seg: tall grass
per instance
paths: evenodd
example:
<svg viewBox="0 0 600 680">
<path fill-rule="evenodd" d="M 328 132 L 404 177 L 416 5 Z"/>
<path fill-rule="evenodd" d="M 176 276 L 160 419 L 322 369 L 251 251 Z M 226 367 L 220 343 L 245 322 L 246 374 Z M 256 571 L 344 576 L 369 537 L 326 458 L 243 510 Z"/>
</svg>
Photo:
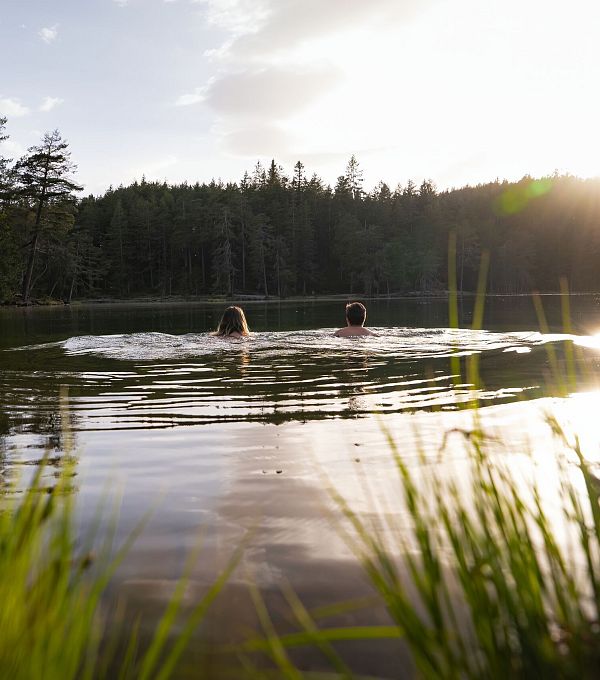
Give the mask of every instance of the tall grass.
<svg viewBox="0 0 600 680">
<path fill-rule="evenodd" d="M 346 667 L 335 643 L 401 638 L 410 652 L 417 678 L 529 678 L 600 678 L 600 484 L 586 460 L 577 439 L 568 438 L 556 419 L 548 417 L 548 424 L 558 441 L 558 483 L 554 491 L 517 478 L 508 461 L 495 457 L 475 419 L 475 429 L 460 432 L 468 451 L 468 471 L 461 469 L 460 477 L 450 477 L 421 460 L 428 473 L 411 471 L 388 432 L 388 442 L 399 478 L 396 513 L 408 517 L 402 527 L 388 524 L 386 532 L 365 521 L 339 492 L 331 492 L 350 525 L 344 533 L 388 613 L 391 625 L 336 628 L 320 628 L 295 596 L 287 597 L 301 630 L 277 637 L 263 605 L 258 601 L 266 638 L 249 642 L 245 649 L 266 652 L 285 678 L 313 677 L 294 670 L 287 652 L 301 645 L 317 646 L 331 663 L 332 675 L 319 677 L 354 678 L 353 672 Z M 546 505 L 549 490 L 552 504 L 560 512 L 550 512 Z M 408 670 L 398 668 L 398 677 L 406 677 Z"/>
<path fill-rule="evenodd" d="M 466 434 L 470 455 L 467 483 L 432 472 L 425 482 L 416 478 L 388 437 L 402 486 L 401 502 L 410 519 L 409 535 L 395 534 L 401 555 L 398 559 L 382 537 L 363 522 L 340 495 L 336 498 L 354 529 L 352 542 L 370 579 L 410 649 L 419 677 L 514 678 L 575 678 L 600 676 L 600 516 L 598 484 L 577 442 L 568 441 L 556 420 L 548 421 L 567 452 L 559 459 L 560 481 L 557 491 L 561 517 L 561 541 L 556 536 L 557 519 L 545 509 L 542 490 L 534 482 L 525 490 L 507 464 L 487 453 L 484 434 L 476 429 Z M 413 542 L 418 548 L 416 552 L 408 547 Z"/>
<path fill-rule="evenodd" d="M 88 677 L 96 664 L 101 634 L 101 623 L 96 614 L 101 589 L 88 584 L 84 574 L 89 565 L 86 557 L 75 553 L 70 517 L 71 509 L 70 495 L 65 488 L 69 481 L 69 474 L 64 470 L 52 492 L 44 492 L 41 481 L 43 465 L 40 465 L 16 509 L 4 507 L 0 512 L 0 678 L 65 678 Z"/>
<path fill-rule="evenodd" d="M 387 531 L 380 531 L 352 509 L 351 503 L 336 489 L 331 493 L 349 524 L 345 535 L 389 614 L 392 627 L 319 629 L 300 611 L 301 632 L 279 638 L 278 656 L 274 654 L 272 635 L 262 647 L 278 663 L 284 649 L 301 644 L 327 645 L 327 655 L 335 654 L 330 645 L 335 640 L 402 638 L 411 655 L 418 678 L 600 678 L 600 482 L 575 435 L 567 435 L 555 416 L 547 415 L 546 423 L 557 447 L 549 447 L 547 466 L 555 469 L 555 483 L 548 487 L 534 474 L 523 477 L 510 461 L 524 450 L 498 456 L 482 426 L 477 402 L 478 368 L 476 356 L 467 365 L 467 376 L 473 387 L 471 427 L 457 431 L 467 453 L 466 468 L 453 475 L 449 466 L 435 466 L 422 455 L 420 470 L 410 469 L 389 432 L 385 433 L 398 476 L 397 504 L 393 514 L 407 518 L 406 526 L 387 525 Z M 565 396 L 576 388 L 577 363 L 572 345 L 568 342 L 561 357 L 552 345 L 546 346 L 554 384 Z M 480 277 L 480 294 L 474 316 L 474 328 L 482 323 L 484 277 Z M 451 296 L 451 317 L 457 322 L 456 296 Z M 539 299 L 535 300 L 543 331 L 546 325 Z M 564 324 L 568 330 L 568 298 L 563 301 Z M 337 677 L 353 677 L 345 667 Z M 452 367 L 458 371 L 458 358 L 452 357 Z M 335 668 L 340 669 L 341 659 L 336 656 Z M 298 613 L 299 603 L 292 602 L 292 609 Z M 569 294 L 563 281 L 563 294 Z"/>
<path fill-rule="evenodd" d="M 190 556 L 187 567 L 150 639 L 142 642 L 139 632 L 139 622 L 133 621 L 114 629 L 115 613 L 103 610 L 102 597 L 115 571 L 144 525 L 144 518 L 121 547 L 114 547 L 110 527 L 102 532 L 97 526 L 88 537 L 78 537 L 74 528 L 74 495 L 72 485 L 75 464 L 68 427 L 66 427 L 64 453 L 58 473 L 50 477 L 47 459 L 38 464 L 32 479 L 21 493 L 15 482 L 4 489 L 0 507 L 0 679 L 79 680 L 89 678 L 134 678 L 142 680 L 165 680 L 173 675 L 187 644 L 239 560 L 239 550 L 200 600 L 184 613 L 182 605 L 189 575 L 198 557 L 198 550 Z M 107 524 L 99 517 L 98 526 Z M 63 417 L 67 410 L 63 404 Z"/>
</svg>

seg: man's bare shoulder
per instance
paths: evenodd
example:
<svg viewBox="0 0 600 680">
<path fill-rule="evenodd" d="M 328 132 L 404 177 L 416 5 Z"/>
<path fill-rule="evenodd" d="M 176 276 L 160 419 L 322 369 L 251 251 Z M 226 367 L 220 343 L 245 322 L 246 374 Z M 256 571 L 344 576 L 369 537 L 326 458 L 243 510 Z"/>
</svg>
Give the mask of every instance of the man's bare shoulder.
<svg viewBox="0 0 600 680">
<path fill-rule="evenodd" d="M 351 328 L 349 327 L 345 327 L 337 330 L 334 334 L 335 337 L 348 337 L 354 335 Z"/>
<path fill-rule="evenodd" d="M 334 333 L 334 336 L 339 337 L 346 337 L 377 336 L 377 334 L 366 328 L 353 326 L 349 326 L 340 329 Z"/>
</svg>

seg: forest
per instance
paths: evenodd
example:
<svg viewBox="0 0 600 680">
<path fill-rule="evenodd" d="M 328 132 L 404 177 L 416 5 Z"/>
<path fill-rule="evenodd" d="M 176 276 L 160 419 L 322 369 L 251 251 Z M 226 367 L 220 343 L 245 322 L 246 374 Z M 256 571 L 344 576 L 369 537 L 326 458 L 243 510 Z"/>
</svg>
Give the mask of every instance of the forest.
<svg viewBox="0 0 600 680">
<path fill-rule="evenodd" d="M 441 191 L 430 181 L 391 188 L 384 181 L 367 191 L 359 162 L 353 155 L 332 187 L 297 162 L 290 177 L 274 160 L 266 167 L 258 163 L 237 182 L 184 183 L 175 185 L 142 179 L 127 186 L 109 187 L 103 195 L 82 197 L 68 143 L 57 130 L 47 134 L 20 159 L 0 158 L 0 302 L 27 304 L 35 301 L 173 296 L 246 295 L 274 296 L 341 294 L 364 296 L 445 292 L 447 288 L 447 255 L 450 233 L 456 233 L 458 290 L 471 293 L 476 286 L 482 251 L 490 252 L 489 292 L 503 294 L 558 291 L 560 276 L 566 276 L 574 292 L 600 291 L 600 180 L 585 180 L 569 175 L 554 175 L 537 179 L 527 176 L 517 182 L 499 181 Z M 0 141 L 7 139 L 7 119 L 0 118 Z"/>
</svg>

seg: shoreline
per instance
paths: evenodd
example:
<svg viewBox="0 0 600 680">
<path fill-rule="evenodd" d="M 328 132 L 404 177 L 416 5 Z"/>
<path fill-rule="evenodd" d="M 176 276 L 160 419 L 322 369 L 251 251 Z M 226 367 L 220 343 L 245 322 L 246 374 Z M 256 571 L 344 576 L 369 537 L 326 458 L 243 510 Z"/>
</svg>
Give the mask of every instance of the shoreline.
<svg viewBox="0 0 600 680">
<path fill-rule="evenodd" d="M 424 301 L 447 300 L 450 294 L 449 290 L 426 293 L 416 291 L 386 295 L 364 295 L 347 293 L 284 297 L 243 294 L 232 296 L 143 296 L 127 298 L 87 298 L 77 299 L 70 302 L 54 299 L 33 300 L 27 303 L 16 301 L 0 302 L 0 308 L 36 308 L 114 305 L 120 305 L 211 304 L 220 305 L 241 302 L 245 304 L 276 304 L 302 302 L 334 302 L 360 300 L 376 301 L 397 300 L 407 300 Z M 532 293 L 486 293 L 485 298 L 520 298 L 531 297 Z M 600 291 L 570 292 L 569 297 L 600 295 Z M 477 293 L 468 291 L 458 293 L 458 298 L 475 298 Z M 562 295 L 560 291 L 535 293 L 543 297 L 553 297 Z"/>
</svg>

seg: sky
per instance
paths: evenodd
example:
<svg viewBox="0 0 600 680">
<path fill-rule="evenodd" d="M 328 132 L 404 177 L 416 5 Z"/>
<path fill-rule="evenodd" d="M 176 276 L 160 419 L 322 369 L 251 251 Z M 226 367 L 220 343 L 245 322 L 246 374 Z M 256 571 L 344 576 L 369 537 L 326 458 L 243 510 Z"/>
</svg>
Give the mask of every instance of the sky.
<svg viewBox="0 0 600 680">
<path fill-rule="evenodd" d="M 8 117 L 9 142 L 3 145 L 2 154 L 17 158 L 46 131 L 58 128 L 69 142 L 85 192 L 94 193 L 138 179 L 180 181 L 238 180 L 259 161 L 267 165 L 273 157 L 290 174 L 297 159 L 332 185 L 352 154 L 357 155 L 368 189 L 382 179 L 391 186 L 430 179 L 441 189 L 499 179 L 567 172 L 586 177 L 600 175 L 600 2 L 591 0 L 219 0 L 0 0 L 0 114 Z"/>
</svg>

